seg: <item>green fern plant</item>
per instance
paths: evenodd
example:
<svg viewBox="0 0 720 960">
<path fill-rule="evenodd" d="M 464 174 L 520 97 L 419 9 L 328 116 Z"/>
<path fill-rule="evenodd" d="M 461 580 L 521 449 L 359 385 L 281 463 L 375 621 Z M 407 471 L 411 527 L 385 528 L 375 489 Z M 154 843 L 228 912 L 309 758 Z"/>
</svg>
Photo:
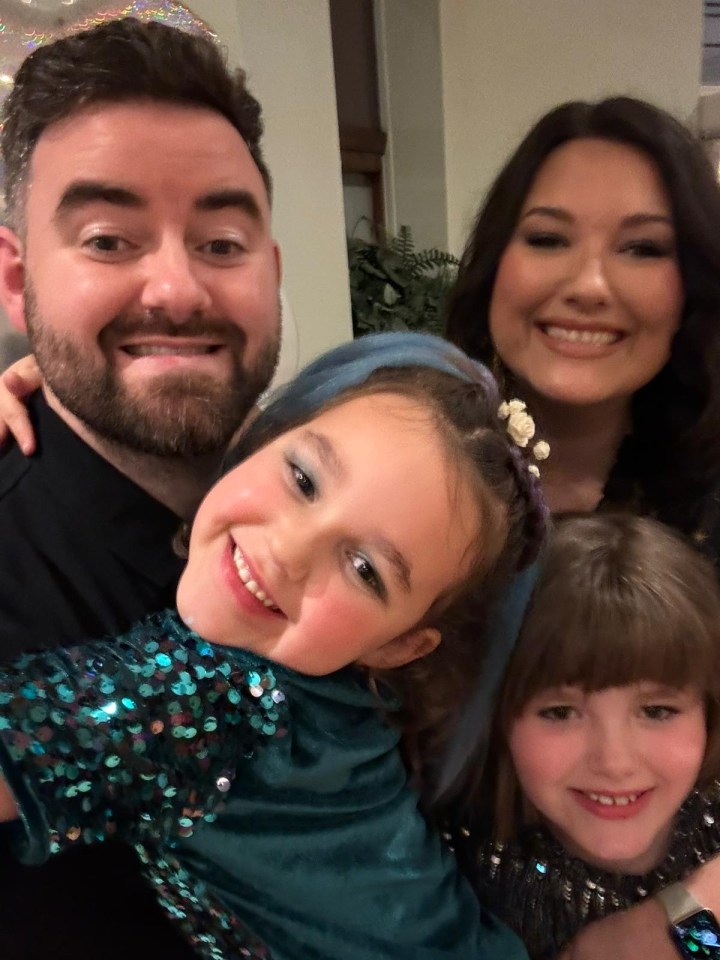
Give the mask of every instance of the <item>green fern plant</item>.
<svg viewBox="0 0 720 960">
<path fill-rule="evenodd" d="M 386 237 L 378 244 L 350 237 L 348 241 L 348 251 L 353 327 L 355 337 L 369 333 L 387 331 L 421 331 L 442 335 L 444 331 L 444 309 L 446 300 L 455 278 L 459 260 L 451 254 L 437 249 L 416 251 L 410 227 L 402 226 L 396 236 Z"/>
</svg>

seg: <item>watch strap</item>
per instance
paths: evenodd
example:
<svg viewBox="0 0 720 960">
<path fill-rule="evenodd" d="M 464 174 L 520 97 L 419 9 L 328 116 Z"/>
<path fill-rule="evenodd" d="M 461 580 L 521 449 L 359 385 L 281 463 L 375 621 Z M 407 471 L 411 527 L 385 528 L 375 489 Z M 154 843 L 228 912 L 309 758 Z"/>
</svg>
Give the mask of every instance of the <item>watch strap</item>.
<svg viewBox="0 0 720 960">
<path fill-rule="evenodd" d="M 671 924 L 678 924 L 694 914 L 707 908 L 700 904 L 687 888 L 680 883 L 674 883 L 662 889 L 655 895 L 664 908 Z"/>
</svg>

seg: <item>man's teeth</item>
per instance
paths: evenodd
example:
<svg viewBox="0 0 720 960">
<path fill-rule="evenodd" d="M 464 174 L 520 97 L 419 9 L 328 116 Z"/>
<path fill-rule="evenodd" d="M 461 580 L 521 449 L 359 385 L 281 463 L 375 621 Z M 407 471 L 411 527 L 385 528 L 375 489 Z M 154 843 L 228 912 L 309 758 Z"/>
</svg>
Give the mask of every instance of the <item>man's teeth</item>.
<svg viewBox="0 0 720 960">
<path fill-rule="evenodd" d="M 587 796 L 592 800 L 603 805 L 610 806 L 614 805 L 625 806 L 636 801 L 640 794 L 634 793 L 630 793 L 626 795 L 618 795 L 612 796 L 591 792 L 587 792 Z"/>
<path fill-rule="evenodd" d="M 567 342 L 602 346 L 603 345 L 608 345 L 619 339 L 619 335 L 615 333 L 604 331 L 590 331 L 586 330 L 570 329 L 563 327 L 549 325 L 544 327 L 545 332 L 549 337 Z"/>
<path fill-rule="evenodd" d="M 236 546 L 233 552 L 233 561 L 239 576 L 246 589 L 265 606 L 271 609 L 276 610 L 280 609 L 274 603 L 252 578 L 251 572 L 245 561 L 240 549 Z"/>
<path fill-rule="evenodd" d="M 124 351 L 136 357 L 157 356 L 196 356 L 205 355 L 213 352 L 216 348 L 210 345 L 185 345 L 181 346 L 175 345 L 162 346 L 156 345 L 131 345 L 123 347 Z"/>
</svg>

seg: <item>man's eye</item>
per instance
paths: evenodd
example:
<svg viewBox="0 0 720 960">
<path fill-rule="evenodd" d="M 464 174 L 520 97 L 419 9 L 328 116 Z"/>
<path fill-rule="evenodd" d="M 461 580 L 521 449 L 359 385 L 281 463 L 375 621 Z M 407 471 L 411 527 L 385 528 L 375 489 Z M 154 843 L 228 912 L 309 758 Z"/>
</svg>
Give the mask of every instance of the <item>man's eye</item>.
<svg viewBox="0 0 720 960">
<path fill-rule="evenodd" d="M 225 257 L 236 256 L 242 253 L 244 249 L 237 241 L 226 239 L 215 239 L 204 245 L 203 249 L 205 252 L 214 256 Z"/>
<path fill-rule="evenodd" d="M 85 246 L 97 252 L 104 253 L 111 253 L 123 251 L 128 248 L 127 242 L 116 236 L 110 235 L 99 235 L 91 238 L 85 242 Z"/>
<path fill-rule="evenodd" d="M 315 485 L 311 478 L 302 468 L 295 464 L 290 464 L 292 474 L 295 484 L 305 498 L 309 500 L 314 500 L 316 493 Z"/>
</svg>

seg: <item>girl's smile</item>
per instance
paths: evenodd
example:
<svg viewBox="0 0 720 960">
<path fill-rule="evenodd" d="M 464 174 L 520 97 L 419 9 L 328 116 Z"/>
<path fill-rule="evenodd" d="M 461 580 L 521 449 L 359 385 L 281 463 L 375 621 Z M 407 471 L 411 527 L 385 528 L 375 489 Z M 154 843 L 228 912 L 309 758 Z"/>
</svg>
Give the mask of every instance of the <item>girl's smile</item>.
<svg viewBox="0 0 720 960">
<path fill-rule="evenodd" d="M 588 693 L 577 685 L 547 690 L 532 698 L 512 725 L 507 742 L 523 793 L 569 852 L 594 865 L 616 872 L 643 874 L 659 864 L 665 855 L 676 813 L 697 782 L 705 753 L 706 725 L 703 699 L 695 688 L 671 689 L 647 681 Z"/>
<path fill-rule="evenodd" d="M 432 416 L 417 402 L 396 394 L 378 393 L 348 400 L 272 441 L 221 479 L 202 504 L 193 525 L 188 563 L 178 589 L 178 610 L 200 635 L 216 643 L 247 648 L 305 673 L 325 674 L 354 662 L 377 667 L 398 666 L 434 648 L 440 640 L 437 630 L 419 626 L 435 603 L 464 577 L 473 555 L 479 520 L 475 499 L 461 470 L 447 463 L 448 456 Z"/>
</svg>

